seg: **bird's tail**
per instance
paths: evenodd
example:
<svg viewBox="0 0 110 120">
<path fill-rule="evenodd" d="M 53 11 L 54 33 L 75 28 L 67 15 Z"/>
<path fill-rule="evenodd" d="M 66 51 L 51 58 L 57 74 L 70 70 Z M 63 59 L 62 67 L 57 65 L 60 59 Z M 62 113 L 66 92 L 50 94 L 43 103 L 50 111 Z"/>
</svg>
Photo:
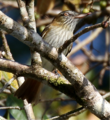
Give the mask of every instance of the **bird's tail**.
<svg viewBox="0 0 110 120">
<path fill-rule="evenodd" d="M 15 93 L 15 97 L 16 95 L 17 97 L 23 99 L 21 100 L 28 99 L 26 100 L 30 103 L 37 103 L 37 102 L 39 95 L 38 94 L 41 87 L 41 82 L 37 81 L 33 79 L 27 78 L 25 81 Z"/>
</svg>

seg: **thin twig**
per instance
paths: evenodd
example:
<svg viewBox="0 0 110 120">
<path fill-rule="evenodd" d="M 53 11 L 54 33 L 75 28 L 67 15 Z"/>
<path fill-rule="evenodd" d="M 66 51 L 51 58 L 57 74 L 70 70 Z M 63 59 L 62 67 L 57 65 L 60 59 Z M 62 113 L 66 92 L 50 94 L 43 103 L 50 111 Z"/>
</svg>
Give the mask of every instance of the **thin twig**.
<svg viewBox="0 0 110 120">
<path fill-rule="evenodd" d="M 102 27 L 106 28 L 104 27 L 109 27 L 105 25 L 110 23 L 108 22 L 110 21 L 104 21 L 106 22 L 98 23 L 98 24 L 87 27 L 81 31 L 79 32 L 70 39 L 68 40 L 60 47 L 58 52 L 60 53 L 63 52 L 64 49 L 68 47 L 66 46 L 68 46 L 73 42 L 80 36 L 85 33 L 96 28 Z"/>
<path fill-rule="evenodd" d="M 101 72 L 101 69 L 94 77 L 91 81 L 92 83 L 98 76 L 99 78 L 99 76 Z M 106 68 L 108 66 L 105 65 L 102 69 Z"/>
<path fill-rule="evenodd" d="M 4 33 L 3 33 L 1 30 L 0 35 L 2 39 L 4 50 L 6 54 L 5 53 L 5 58 L 9 60 L 13 60 L 14 62 L 14 60 L 11 53 L 10 49 L 8 45 L 7 40 Z"/>
<path fill-rule="evenodd" d="M 106 67 L 103 68 L 100 73 L 99 80 L 99 85 L 102 85 L 102 81 L 105 73 L 106 72 L 107 65 L 107 63 L 109 60 L 109 42 L 110 44 L 109 40 L 110 38 L 109 37 L 109 33 L 107 29 L 106 30 L 106 39 L 105 43 L 106 45 L 106 49 L 105 53 L 104 60 L 107 61 L 107 62 L 103 63 L 103 66 L 106 66 Z"/>
<path fill-rule="evenodd" d="M 105 32 L 106 37 L 105 42 L 106 46 L 105 57 L 104 56 L 105 61 L 109 61 L 109 51 L 110 47 L 109 49 L 110 45 L 110 25 L 106 30 L 106 34 Z M 110 21 L 110 20 L 109 19 L 109 21 Z"/>
<path fill-rule="evenodd" d="M 107 62 L 105 61 L 103 56 L 96 56 L 98 57 L 94 56 L 95 55 L 91 52 L 93 51 L 86 50 L 88 49 L 86 47 L 82 47 L 81 49 L 83 53 L 87 56 L 90 61 L 95 62 Z M 77 44 L 81 43 L 77 40 L 77 41 L 74 42 Z"/>
<path fill-rule="evenodd" d="M 43 25 L 46 25 L 52 22 L 52 19 L 51 18 L 47 18 L 49 19 L 39 20 L 38 19 L 37 23 L 36 27 L 39 27 Z"/>
<path fill-rule="evenodd" d="M 10 85 L 10 86 L 7 87 L 7 89 L 8 89 L 12 92 L 10 93 L 15 93 L 16 89 L 15 87 L 14 89 L 14 87 Z M 5 86 L 6 83 L 7 85 L 7 83 L 6 79 L 5 81 L 3 77 L 0 82 Z M 5 88 L 3 92 L 6 90 Z"/>
<path fill-rule="evenodd" d="M 28 14 L 29 18 L 28 28 L 29 27 L 28 29 L 33 30 L 36 32 L 36 25 L 34 13 L 34 0 L 28 0 L 28 4 L 26 4 Z"/>
<path fill-rule="evenodd" d="M 106 94 L 107 92 L 103 90 L 98 90 L 99 92 L 102 96 Z"/>
<path fill-rule="evenodd" d="M 104 96 L 103 94 L 103 98 L 107 98 L 110 97 L 110 92 L 106 93 Z"/>
<path fill-rule="evenodd" d="M 31 50 L 31 63 L 33 66 L 34 68 L 35 65 L 39 65 L 42 66 L 42 61 L 39 53 L 35 51 Z"/>
<path fill-rule="evenodd" d="M 30 28 L 27 28 L 35 32 L 36 32 L 36 25 L 34 13 L 34 0 L 28 0 L 28 3 L 26 4 L 27 6 L 27 11 L 29 16 L 29 20 L 28 27 Z M 35 51 L 32 49 L 31 50 L 31 63 L 33 66 L 36 65 L 40 65 L 41 66 L 42 65 L 42 61 L 39 53 Z"/>
<path fill-rule="evenodd" d="M 87 109 L 83 107 L 81 107 L 77 109 L 69 112 L 65 114 L 51 118 L 49 119 L 52 120 L 62 120 L 67 119 L 73 116 L 75 116 L 85 111 Z M 103 94 L 103 98 L 105 98 L 110 97 L 110 92 L 106 93 L 104 96 Z"/>
<path fill-rule="evenodd" d="M 90 9 L 94 8 L 93 7 L 93 5 L 94 1 L 92 0 L 90 4 Z"/>
<path fill-rule="evenodd" d="M 9 89 L 5 89 L 4 88 L 3 93 L 10 94 L 11 94 L 11 91 Z"/>
<path fill-rule="evenodd" d="M 54 99 L 45 100 L 39 99 L 39 102 L 48 102 L 61 101 L 73 101 L 75 100 L 70 98 L 70 99 L 58 98 L 56 98 Z"/>
<path fill-rule="evenodd" d="M 99 80 L 97 81 L 99 81 L 99 85 L 102 85 L 102 81 L 106 70 L 106 67 L 104 67 L 100 72 Z"/>
<path fill-rule="evenodd" d="M 87 70 L 84 74 L 86 74 L 90 71 L 95 68 L 101 64 L 103 63 L 101 62 L 99 62 Z"/>
<path fill-rule="evenodd" d="M 52 103 L 53 102 L 48 102 L 44 111 L 41 117 L 42 120 L 44 116 L 49 109 Z"/>
<path fill-rule="evenodd" d="M 16 8 L 18 7 L 16 1 L 9 0 L 11 1 L 7 0 L 0 0 L 0 4 L 2 4 L 2 6 L 6 7 L 11 6 L 9 7 L 13 8 L 11 7 Z"/>
<path fill-rule="evenodd" d="M 22 110 L 23 108 L 18 107 L 20 106 L 9 106 L 7 107 L 0 107 L 0 110 L 5 109 L 15 109 Z"/>
<path fill-rule="evenodd" d="M 2 93 L 7 87 L 11 85 L 11 83 L 15 80 L 15 76 L 9 80 L 3 87 L 4 88 L 0 89 L 0 93 Z"/>
<path fill-rule="evenodd" d="M 6 59 L 14 61 L 14 57 L 13 59 L 9 46 L 7 42 L 6 35 L 5 37 L 4 31 L 3 33 L 1 30 L 0 35 L 2 39 L 4 50 L 6 54 L 4 55 Z M 9 94 L 11 94 L 11 91 L 7 89 L 4 89 L 3 92 Z M 20 80 L 20 82 L 21 82 L 21 81 Z"/>
<path fill-rule="evenodd" d="M 6 104 L 6 99 L 2 99 L 1 101 L 0 99 L 0 106 L 5 106 L 6 105 L 5 102 Z"/>
<path fill-rule="evenodd" d="M 18 6 L 20 10 L 20 12 L 22 19 L 24 25 L 27 26 L 28 26 L 29 19 L 28 14 L 26 9 L 25 4 L 23 1 L 19 0 L 17 0 Z"/>
<path fill-rule="evenodd" d="M 83 41 L 78 44 L 78 45 L 74 47 L 68 55 L 69 58 L 72 54 L 73 54 L 79 50 L 84 46 L 90 43 L 91 42 L 102 32 L 103 28 L 99 28 L 93 32 L 90 36 Z"/>
<path fill-rule="evenodd" d="M 73 116 L 75 116 L 85 111 L 87 109 L 83 107 L 81 107 L 77 109 L 69 112 L 60 116 L 55 116 L 57 117 L 50 118 L 50 120 L 65 120 Z"/>
</svg>

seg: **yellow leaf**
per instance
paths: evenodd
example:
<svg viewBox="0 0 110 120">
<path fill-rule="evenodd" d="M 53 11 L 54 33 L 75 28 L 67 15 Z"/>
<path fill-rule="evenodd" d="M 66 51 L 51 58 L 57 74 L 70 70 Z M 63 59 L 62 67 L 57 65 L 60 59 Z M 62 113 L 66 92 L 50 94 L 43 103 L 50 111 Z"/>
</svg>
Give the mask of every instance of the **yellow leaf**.
<svg viewBox="0 0 110 120">
<path fill-rule="evenodd" d="M 7 83 L 14 75 L 13 74 L 8 72 L 0 71 L 0 81 L 3 77 L 5 81 L 6 80 Z M 18 88 L 18 84 L 16 78 L 11 84 L 13 87 L 17 89 Z"/>
</svg>

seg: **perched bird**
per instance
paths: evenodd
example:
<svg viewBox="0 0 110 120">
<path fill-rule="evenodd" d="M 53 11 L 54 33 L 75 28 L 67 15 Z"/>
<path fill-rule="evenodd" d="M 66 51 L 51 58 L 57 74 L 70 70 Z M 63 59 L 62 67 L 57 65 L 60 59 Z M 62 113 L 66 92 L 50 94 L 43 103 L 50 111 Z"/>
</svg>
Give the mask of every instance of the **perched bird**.
<svg viewBox="0 0 110 120">
<path fill-rule="evenodd" d="M 42 38 L 48 43 L 52 46 L 56 47 L 57 49 L 64 44 L 65 41 L 70 39 L 73 35 L 73 34 L 75 27 L 79 20 L 79 18 L 82 18 L 86 16 L 86 14 L 79 14 L 73 11 L 64 11 L 60 13 L 53 19 L 53 20 L 44 30 L 42 33 Z M 31 79 L 31 81 L 28 77 L 25 81 L 15 93 L 15 97 L 16 96 L 19 98 L 23 99 L 27 99 L 29 103 L 30 103 L 34 102 L 35 104 L 38 96 L 38 93 L 41 83 L 38 81 Z M 47 69 L 47 70 L 51 71 L 55 68 L 49 61 L 44 58 L 42 58 L 42 64 L 43 68 Z M 72 46 L 73 45 L 69 45 L 63 52 L 66 56 L 70 50 L 71 50 Z"/>
</svg>

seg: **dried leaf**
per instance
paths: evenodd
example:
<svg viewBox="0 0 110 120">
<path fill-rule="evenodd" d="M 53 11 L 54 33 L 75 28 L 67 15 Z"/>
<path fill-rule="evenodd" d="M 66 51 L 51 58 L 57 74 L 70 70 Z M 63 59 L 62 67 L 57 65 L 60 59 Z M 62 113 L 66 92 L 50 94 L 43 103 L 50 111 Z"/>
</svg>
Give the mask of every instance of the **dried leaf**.
<svg viewBox="0 0 110 120">
<path fill-rule="evenodd" d="M 56 0 L 37 0 L 37 12 L 40 14 L 44 14 L 49 10 L 50 10 L 54 7 L 55 1 Z"/>
</svg>

